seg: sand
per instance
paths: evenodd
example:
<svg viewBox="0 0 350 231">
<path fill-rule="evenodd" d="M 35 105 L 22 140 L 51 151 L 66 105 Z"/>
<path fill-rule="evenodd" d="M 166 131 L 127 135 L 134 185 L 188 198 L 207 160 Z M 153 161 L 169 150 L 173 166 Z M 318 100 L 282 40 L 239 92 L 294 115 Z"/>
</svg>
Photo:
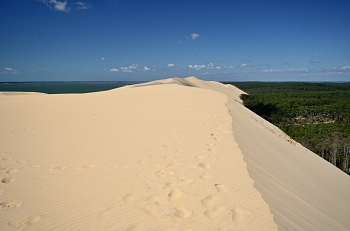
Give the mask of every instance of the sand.
<svg viewBox="0 0 350 231">
<path fill-rule="evenodd" d="M 272 230 L 350 230 L 350 177 L 289 138 L 279 129 L 248 110 L 243 106 L 239 97 L 243 92 L 235 87 L 189 77 L 184 79 L 174 78 L 120 88 L 103 92 L 83 94 L 52 95 L 33 93 L 0 93 L 0 230 L 104 230 L 117 231 L 176 230 L 180 231 Z"/>
</svg>

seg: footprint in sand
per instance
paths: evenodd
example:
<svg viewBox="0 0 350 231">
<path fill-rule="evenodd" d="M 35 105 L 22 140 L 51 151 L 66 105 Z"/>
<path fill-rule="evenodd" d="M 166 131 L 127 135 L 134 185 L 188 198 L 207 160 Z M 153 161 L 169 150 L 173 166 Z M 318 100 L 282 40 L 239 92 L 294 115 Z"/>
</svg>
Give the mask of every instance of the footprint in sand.
<svg viewBox="0 0 350 231">
<path fill-rule="evenodd" d="M 218 141 L 220 141 L 220 139 L 216 137 L 213 137 L 213 140 Z"/>
<path fill-rule="evenodd" d="M 232 220 L 237 223 L 236 224 L 240 225 L 247 222 L 250 219 L 251 215 L 251 211 L 247 209 L 240 207 L 236 207 L 232 210 Z"/>
<path fill-rule="evenodd" d="M 160 198 L 159 197 L 158 195 L 152 195 L 154 196 L 150 196 L 145 199 L 145 201 L 156 201 Z"/>
<path fill-rule="evenodd" d="M 207 173 L 203 173 L 200 177 L 204 180 L 205 180 L 209 179 L 213 177 L 212 175 Z"/>
<path fill-rule="evenodd" d="M 198 155 L 195 157 L 198 161 L 199 160 L 206 158 L 206 156 L 202 155 Z"/>
<path fill-rule="evenodd" d="M 10 227 L 21 228 L 26 227 L 24 226 L 30 225 L 40 220 L 42 218 L 39 216 L 30 216 L 30 217 L 23 219 L 10 221 L 8 224 Z"/>
<path fill-rule="evenodd" d="M 215 186 L 218 192 L 225 193 L 229 192 L 229 187 L 223 184 L 215 184 Z"/>
<path fill-rule="evenodd" d="M 162 206 L 168 203 L 165 199 L 162 198 L 157 195 L 152 195 L 154 196 L 151 196 L 145 199 L 144 201 L 149 204 L 152 203 L 156 205 Z"/>
<path fill-rule="evenodd" d="M 167 220 L 171 217 L 170 216 L 168 213 L 164 213 L 164 210 L 158 205 L 154 203 L 153 203 L 143 207 L 143 209 L 144 211 L 151 216 L 155 217 L 157 219 L 165 219 Z"/>
<path fill-rule="evenodd" d="M 135 225 L 137 226 L 133 226 L 127 229 L 126 231 L 144 231 L 145 230 L 145 226 L 143 225 Z"/>
<path fill-rule="evenodd" d="M 19 164 L 26 164 L 26 161 L 20 160 L 21 161 L 16 161 L 18 165 Z"/>
<path fill-rule="evenodd" d="M 10 169 L 6 171 L 6 173 L 11 174 L 18 172 L 18 169 L 16 168 L 10 168 Z"/>
<path fill-rule="evenodd" d="M 207 149 L 209 152 L 214 152 L 215 150 L 215 148 L 211 147 Z"/>
<path fill-rule="evenodd" d="M 1 196 L 4 191 L 4 189 L 0 189 L 0 194 Z"/>
<path fill-rule="evenodd" d="M 2 179 L 2 182 L 7 184 L 12 182 L 15 181 L 15 177 L 6 177 Z"/>
<path fill-rule="evenodd" d="M 0 166 L 0 170 L 8 170 L 8 167 L 6 166 Z"/>
<path fill-rule="evenodd" d="M 5 156 L 7 157 L 3 157 L 2 160 L 11 160 L 13 158 L 9 156 Z"/>
<path fill-rule="evenodd" d="M 212 208 L 220 202 L 221 202 L 223 198 L 219 195 L 215 194 L 208 196 L 202 200 L 201 199 L 201 203 L 209 209 L 210 208 Z"/>
<path fill-rule="evenodd" d="M 227 207 L 221 206 L 217 206 L 212 209 L 213 210 L 208 210 L 203 213 L 207 216 L 207 217 L 211 219 L 215 219 L 222 215 L 225 212 L 226 208 Z"/>
<path fill-rule="evenodd" d="M 96 165 L 85 165 L 77 168 L 83 170 L 88 169 L 92 169 L 96 167 Z"/>
<path fill-rule="evenodd" d="M 67 169 L 66 168 L 65 166 L 55 166 L 57 167 L 53 167 L 52 169 L 57 170 Z"/>
<path fill-rule="evenodd" d="M 207 151 L 212 152 L 216 151 L 215 150 L 214 146 L 215 148 L 215 144 L 214 143 L 210 143 L 206 145 L 210 146 L 209 147 L 207 150 Z"/>
<path fill-rule="evenodd" d="M 165 167 L 168 168 L 173 168 L 175 166 L 172 162 L 171 164 L 169 164 Z"/>
<path fill-rule="evenodd" d="M 190 183 L 194 182 L 194 180 L 186 177 L 179 177 L 178 179 L 182 182 L 188 184 L 192 184 Z"/>
<path fill-rule="evenodd" d="M 0 203 L 0 204 L 2 207 L 11 208 L 18 208 L 22 206 L 22 202 L 8 201 L 7 201 Z"/>
<path fill-rule="evenodd" d="M 176 186 L 176 183 L 174 182 L 170 182 L 166 184 L 163 188 L 163 189 L 167 190 L 165 189 L 170 189 Z"/>
<path fill-rule="evenodd" d="M 183 194 L 183 192 L 179 189 L 175 188 L 175 189 L 169 192 L 168 197 L 172 199 L 176 199 L 180 198 Z"/>
<path fill-rule="evenodd" d="M 40 165 L 33 165 L 29 167 L 35 168 L 38 168 L 42 166 Z"/>
<path fill-rule="evenodd" d="M 174 174 L 174 172 L 165 170 L 161 170 L 157 172 L 157 175 L 161 177 L 164 177 L 169 176 Z"/>
<path fill-rule="evenodd" d="M 178 218 L 187 218 L 191 216 L 192 214 L 193 213 L 189 210 L 188 210 L 184 207 L 176 207 L 175 210 L 174 216 Z"/>
<path fill-rule="evenodd" d="M 207 169 L 211 168 L 211 165 L 206 163 L 199 163 L 198 166 L 202 168 Z"/>
<path fill-rule="evenodd" d="M 123 198 L 124 201 L 130 201 L 135 199 L 136 195 L 135 193 L 131 193 L 129 194 L 128 194 L 125 196 Z"/>
<path fill-rule="evenodd" d="M 163 189 L 168 190 L 168 189 L 171 190 L 177 187 L 178 186 L 184 186 L 189 185 L 194 182 L 195 182 L 194 180 L 186 177 L 177 177 L 176 179 L 178 180 L 173 180 L 165 185 L 163 188 Z"/>
</svg>

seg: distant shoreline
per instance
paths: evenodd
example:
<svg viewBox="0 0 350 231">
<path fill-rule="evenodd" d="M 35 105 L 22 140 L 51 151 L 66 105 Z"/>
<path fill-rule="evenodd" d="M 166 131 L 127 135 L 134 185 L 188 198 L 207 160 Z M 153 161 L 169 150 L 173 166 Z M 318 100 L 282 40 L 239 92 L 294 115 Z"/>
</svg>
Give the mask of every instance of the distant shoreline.
<svg viewBox="0 0 350 231">
<path fill-rule="evenodd" d="M 132 85 L 136 84 L 143 83 L 143 81 L 26 81 L 24 82 L 0 82 L 0 92 L 36 92 L 50 94 L 64 94 L 87 93 L 96 92 L 109 90 L 121 87 L 128 85 Z M 273 83 L 293 83 L 296 81 L 286 82 L 282 82 L 268 81 L 264 82 L 260 81 L 223 81 L 220 83 L 226 84 L 230 84 L 250 82 Z M 324 83 L 343 84 L 350 83 L 350 82 L 312 82 L 308 81 L 307 83 Z M 303 83 L 302 81 L 297 83 Z"/>
</svg>

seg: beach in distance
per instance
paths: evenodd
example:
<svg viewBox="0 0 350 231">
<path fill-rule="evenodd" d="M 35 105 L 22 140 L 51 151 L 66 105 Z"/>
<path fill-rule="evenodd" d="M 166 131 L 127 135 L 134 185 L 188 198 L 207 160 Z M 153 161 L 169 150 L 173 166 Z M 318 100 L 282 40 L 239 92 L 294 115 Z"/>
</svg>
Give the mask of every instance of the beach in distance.
<svg viewBox="0 0 350 231">
<path fill-rule="evenodd" d="M 284 231 L 309 230 L 343 231 L 350 230 L 350 177 L 346 174 L 290 138 L 278 128 L 244 107 L 239 96 L 245 92 L 232 85 L 211 81 L 203 81 L 191 76 L 187 78 L 173 78 L 141 83 L 117 83 L 98 92 L 94 86 L 65 94 L 46 94 L 37 92 L 11 91 L 0 87 L 0 230 L 75 230 L 136 231 L 198 231 L 275 230 Z"/>
</svg>

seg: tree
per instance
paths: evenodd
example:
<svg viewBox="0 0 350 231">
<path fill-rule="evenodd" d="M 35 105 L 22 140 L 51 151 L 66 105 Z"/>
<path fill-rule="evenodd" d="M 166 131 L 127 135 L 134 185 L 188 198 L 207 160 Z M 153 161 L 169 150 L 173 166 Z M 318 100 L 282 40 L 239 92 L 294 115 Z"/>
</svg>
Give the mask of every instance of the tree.
<svg viewBox="0 0 350 231">
<path fill-rule="evenodd" d="M 344 171 L 349 173 L 350 170 L 349 165 L 349 159 L 350 145 L 348 144 L 344 146 L 343 156 L 342 169 Z"/>
<path fill-rule="evenodd" d="M 332 147 L 331 156 L 329 161 L 335 166 L 336 166 L 337 161 L 337 157 L 339 141 L 339 134 L 338 132 L 334 132 L 334 136 L 333 141 L 331 147 Z"/>
</svg>

